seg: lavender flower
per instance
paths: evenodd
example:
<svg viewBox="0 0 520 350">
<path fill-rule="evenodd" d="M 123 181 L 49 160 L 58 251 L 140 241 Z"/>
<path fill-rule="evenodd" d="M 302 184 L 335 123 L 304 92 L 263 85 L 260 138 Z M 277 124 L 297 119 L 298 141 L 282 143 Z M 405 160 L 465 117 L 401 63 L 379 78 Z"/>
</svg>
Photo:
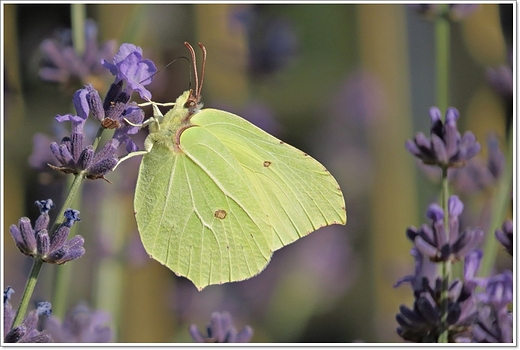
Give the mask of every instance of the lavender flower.
<svg viewBox="0 0 520 350">
<path fill-rule="evenodd" d="M 43 41 L 40 47 L 43 54 L 43 58 L 42 67 L 39 72 L 40 78 L 49 82 L 66 83 L 72 79 L 76 78 L 83 82 L 89 77 L 103 74 L 105 72 L 101 64 L 101 60 L 113 56 L 116 49 L 116 40 L 107 41 L 99 48 L 97 42 L 97 25 L 93 20 L 87 19 L 85 23 L 85 52 L 79 56 L 72 46 L 72 38 L 70 30 L 64 31 L 58 39 L 47 39 Z"/>
<path fill-rule="evenodd" d="M 508 220 L 503 223 L 502 228 L 503 229 L 497 229 L 495 232 L 495 236 L 500 243 L 504 246 L 506 251 L 509 255 L 513 256 L 513 222 L 510 220 Z"/>
<path fill-rule="evenodd" d="M 70 137 L 63 138 L 59 146 L 56 142 L 51 144 L 51 151 L 60 163 L 60 166 L 48 165 L 54 169 L 69 174 L 80 174 L 89 179 L 104 179 L 108 181 L 105 176 L 117 163 L 116 151 L 120 144 L 125 143 L 127 152 L 132 152 L 138 149 L 129 136 L 138 132 L 139 128 L 130 124 L 141 124 L 144 117 L 142 110 L 134 103 L 129 103 L 132 92 L 137 91 L 143 98 L 150 99 L 151 93 L 143 87 L 151 82 L 156 69 L 152 61 L 142 58 L 142 49 L 131 44 L 123 44 L 114 58 L 114 64 L 103 61 L 103 65 L 109 69 L 116 76 L 115 81 L 111 86 L 103 102 L 98 93 L 89 83 L 75 93 L 73 101 L 78 115 L 65 115 L 55 117 L 59 122 L 68 121 L 72 122 L 72 133 Z M 95 153 L 93 146 L 84 147 L 84 136 L 83 127 L 90 112 L 101 124 L 104 128 L 117 129 L 112 137 L 99 152 Z M 126 82 L 126 89 L 122 88 Z"/>
<path fill-rule="evenodd" d="M 467 162 L 465 167 L 453 169 L 453 170 L 449 175 L 449 179 L 457 190 L 467 193 L 471 193 L 495 185 L 502 175 L 505 167 L 505 157 L 503 153 L 500 149 L 498 140 L 495 134 L 490 134 L 487 139 L 488 151 L 488 157 L 486 161 L 476 157 Z"/>
<path fill-rule="evenodd" d="M 483 304 L 479 311 L 479 316 L 472 330 L 473 342 L 500 343 L 508 343 L 512 342 L 512 328 L 513 324 L 511 315 L 507 307 L 513 300 L 513 279 L 511 271 L 507 270 L 502 273 L 488 278 L 486 282 L 485 292 L 477 295 L 479 301 Z"/>
<path fill-rule="evenodd" d="M 87 84 L 85 88 L 88 90 L 87 98 L 88 104 L 93 116 L 99 121 L 104 128 L 112 129 L 116 129 L 113 138 L 117 140 L 118 144 L 125 143 L 128 152 L 135 152 L 138 148 L 128 135 L 135 134 L 139 131 L 139 127 L 133 126 L 127 122 L 134 124 L 141 124 L 144 118 L 144 112 L 139 108 L 135 102 L 129 103 L 130 97 L 126 92 L 122 90 L 123 81 L 120 82 L 112 84 L 106 96 L 104 101 L 102 101 L 97 91 Z"/>
<path fill-rule="evenodd" d="M 80 212 L 70 209 L 66 210 L 64 214 L 66 219 L 65 223 L 59 226 L 52 236 L 50 237 L 48 233 L 49 218 L 48 211 L 53 207 L 52 200 L 38 201 L 36 203 L 40 208 L 40 215 L 36 221 L 33 229 L 30 219 L 26 217 L 22 217 L 19 221 L 18 225 L 11 225 L 10 230 L 12 236 L 19 250 L 24 254 L 48 263 L 59 264 L 63 264 L 71 260 L 79 259 L 85 253 L 85 249 L 83 248 L 84 240 L 82 236 L 78 235 L 68 241 L 66 241 L 73 223 L 80 220 L 78 216 Z"/>
<path fill-rule="evenodd" d="M 208 335 L 206 336 L 202 334 L 194 324 L 190 326 L 189 331 L 195 342 L 202 343 L 242 343 L 249 342 L 253 334 L 252 328 L 246 325 L 238 334 L 232 323 L 231 315 L 225 311 L 221 313 L 217 312 L 212 313 L 211 318 L 210 325 L 207 326 Z"/>
<path fill-rule="evenodd" d="M 415 301 L 412 310 L 404 305 L 400 305 L 400 313 L 396 315 L 396 319 L 400 326 L 397 329 L 397 333 L 405 340 L 417 342 L 436 342 L 439 336 L 443 331 L 441 319 L 441 301 L 442 283 L 440 278 L 435 279 L 435 284 L 431 286 L 428 277 L 423 277 L 420 282 L 413 285 Z M 448 304 L 447 327 L 449 333 L 448 338 L 451 343 L 459 333 L 467 331 L 475 320 L 477 316 L 471 296 L 460 280 L 456 279 L 450 283 L 448 290 Z"/>
<path fill-rule="evenodd" d="M 114 84 L 117 84 L 124 80 L 127 84 L 126 93 L 130 96 L 134 90 L 138 92 L 142 98 L 149 100 L 151 97 L 151 93 L 143 86 L 150 84 L 152 81 L 152 76 L 157 70 L 153 62 L 148 59 L 143 59 L 142 54 L 142 49 L 132 44 L 125 43 L 120 46 L 119 52 L 114 57 L 113 64 L 102 59 L 102 65 L 109 69 L 112 75 L 116 76 Z"/>
<path fill-rule="evenodd" d="M 436 107 L 431 107 L 429 111 L 431 120 L 430 135 L 430 140 L 421 132 L 417 133 L 413 141 L 408 139 L 405 144 L 406 149 L 413 155 L 420 159 L 424 163 L 430 165 L 437 165 L 444 168 L 451 167 L 459 167 L 463 165 L 480 151 L 480 144 L 477 142 L 473 133 L 468 130 L 462 137 L 458 131 L 456 122 L 459 117 L 459 112 L 453 107 L 448 108 L 446 112 L 446 121 L 442 123 L 440 110 Z"/>
<path fill-rule="evenodd" d="M 44 302 L 38 303 L 36 310 L 31 310 L 27 315 L 21 324 L 11 329 L 14 319 L 15 313 L 9 301 L 11 294 L 15 292 L 10 286 L 4 292 L 4 343 L 48 343 L 53 341 L 51 336 L 45 331 L 42 332 L 38 331 L 36 327 L 38 322 L 39 316 L 44 315 L 50 316 L 51 311 L 51 304 L 48 302 Z"/>
<path fill-rule="evenodd" d="M 446 237 L 446 229 L 444 225 L 444 214 L 442 208 L 437 204 L 432 204 L 427 211 L 427 216 L 432 221 L 430 225 L 423 224 L 418 230 L 414 227 L 409 227 L 406 232 L 407 237 L 414 243 L 418 250 L 432 261 L 437 262 L 450 260 L 455 261 L 461 260 L 466 254 L 480 245 L 483 239 L 483 231 L 480 229 L 467 229 L 459 234 L 459 222 L 458 218 L 463 210 L 463 204 L 457 196 L 451 196 L 448 201 L 449 223 L 449 238 Z"/>
<path fill-rule="evenodd" d="M 245 28 L 248 38 L 249 60 L 248 64 L 249 72 L 254 76 L 266 75 L 280 70 L 286 67 L 289 62 L 296 57 L 298 49 L 298 39 L 295 33 L 293 24 L 282 18 L 275 17 L 264 12 L 262 5 L 252 5 L 248 6 L 238 7 L 234 14 L 230 18 L 232 26 L 237 22 Z"/>
<path fill-rule="evenodd" d="M 511 313 L 510 314 L 506 308 L 497 309 L 495 305 L 492 304 L 488 305 L 484 305 L 479 312 L 479 317 L 472 329 L 473 342 L 484 343 L 512 343 L 513 341 L 512 331 L 513 321 Z"/>
<path fill-rule="evenodd" d="M 103 311 L 93 311 L 84 303 L 80 303 L 68 312 L 62 322 L 56 317 L 52 316 L 48 319 L 45 325 L 48 332 L 57 343 L 104 343 L 111 342 L 113 337 L 113 330 L 107 325 L 110 321 L 110 315 Z"/>
</svg>

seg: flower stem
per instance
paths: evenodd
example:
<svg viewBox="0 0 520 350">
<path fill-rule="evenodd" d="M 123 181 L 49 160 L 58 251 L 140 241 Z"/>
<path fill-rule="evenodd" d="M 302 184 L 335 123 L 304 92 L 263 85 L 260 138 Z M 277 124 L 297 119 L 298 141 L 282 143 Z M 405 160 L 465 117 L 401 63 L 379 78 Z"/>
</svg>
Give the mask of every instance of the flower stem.
<svg viewBox="0 0 520 350">
<path fill-rule="evenodd" d="M 440 343 L 448 343 L 448 329 L 447 325 L 448 307 L 448 290 L 451 277 L 451 263 L 449 260 L 441 263 L 440 270 L 442 282 L 442 288 L 440 304 L 441 304 L 441 332 L 438 341 Z M 444 217 L 444 225 L 446 233 L 446 241 L 449 241 L 450 234 L 449 229 L 449 215 L 448 200 L 449 196 L 448 175 L 448 167 L 442 167 L 442 179 L 441 198 Z"/>
<path fill-rule="evenodd" d="M 72 204 L 77 193 L 81 185 L 83 178 L 83 174 L 80 173 L 75 175 L 74 181 L 72 183 L 67 196 L 49 232 L 51 237 L 55 232 L 56 230 L 65 220 L 64 214 L 67 209 L 71 208 Z"/>
<path fill-rule="evenodd" d="M 449 4 L 439 4 L 440 7 L 444 7 L 442 13 L 437 18 L 435 24 L 435 40 L 436 62 L 436 101 L 437 107 L 441 110 L 446 110 L 449 102 L 449 79 L 450 31 L 450 25 L 448 20 L 444 13 L 447 13 Z"/>
<path fill-rule="evenodd" d="M 439 4 L 441 12 L 437 17 L 435 24 L 435 39 L 436 61 L 436 101 L 437 107 L 444 112 L 448 107 L 449 99 L 449 57 L 450 35 L 450 25 L 447 16 L 449 9 L 448 4 Z M 440 298 L 441 314 L 441 325 L 438 343 L 447 343 L 449 334 L 447 322 L 448 310 L 448 289 L 451 277 L 451 261 L 441 262 L 440 271 L 442 282 L 442 289 Z M 442 167 L 441 201 L 444 214 L 444 225 L 448 243 L 450 238 L 449 225 L 448 197 L 449 199 L 448 168 Z"/>
<path fill-rule="evenodd" d="M 71 17 L 72 27 L 73 43 L 75 52 L 80 56 L 85 52 L 86 43 L 85 42 L 85 30 L 86 8 L 86 4 L 75 3 L 71 5 Z"/>
<path fill-rule="evenodd" d="M 12 326 L 13 328 L 19 325 L 22 321 L 26 313 L 29 302 L 34 291 L 39 273 L 43 264 L 43 261 L 39 259 L 35 259 L 27 282 L 22 297 L 19 307 Z"/>
</svg>

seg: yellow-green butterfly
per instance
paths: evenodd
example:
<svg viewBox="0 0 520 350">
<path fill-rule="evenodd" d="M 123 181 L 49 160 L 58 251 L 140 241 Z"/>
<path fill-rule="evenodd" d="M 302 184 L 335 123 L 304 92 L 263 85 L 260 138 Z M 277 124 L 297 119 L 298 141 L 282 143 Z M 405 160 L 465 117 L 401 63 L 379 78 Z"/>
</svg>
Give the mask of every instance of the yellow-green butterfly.
<svg viewBox="0 0 520 350">
<path fill-rule="evenodd" d="M 199 43 L 203 53 L 201 80 L 199 87 L 193 47 L 185 43 L 191 54 L 195 73 L 195 91 L 185 91 L 176 101 L 173 108 L 163 115 L 153 101 L 154 115 L 142 125 L 149 127 L 150 134 L 145 141 L 145 151 L 131 153 L 122 160 L 135 155 L 144 154 L 140 167 L 134 203 L 136 221 L 144 247 L 151 257 L 165 265 L 178 275 L 188 277 L 200 291 L 208 285 L 244 280 L 256 275 L 266 267 L 274 251 L 323 226 L 346 223 L 346 212 L 344 198 L 337 182 L 324 166 L 305 153 L 283 142 L 236 115 L 215 109 L 201 109 L 200 95 L 203 81 L 206 53 L 204 46 Z"/>
</svg>

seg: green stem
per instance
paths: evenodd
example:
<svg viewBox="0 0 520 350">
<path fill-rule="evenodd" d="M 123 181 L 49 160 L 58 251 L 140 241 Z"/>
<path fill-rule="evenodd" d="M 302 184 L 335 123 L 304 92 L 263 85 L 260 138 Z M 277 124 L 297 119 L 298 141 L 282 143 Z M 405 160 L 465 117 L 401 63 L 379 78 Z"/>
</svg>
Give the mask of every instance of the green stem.
<svg viewBox="0 0 520 350">
<path fill-rule="evenodd" d="M 69 192 L 51 228 L 49 231 L 51 236 L 55 233 L 56 230 L 65 220 L 64 214 L 67 209 L 71 208 L 72 204 L 77 193 L 81 185 L 83 178 L 83 173 L 79 173 L 75 175 L 74 180 L 71 185 Z"/>
<path fill-rule="evenodd" d="M 85 52 L 86 43 L 85 42 L 85 31 L 86 9 L 86 4 L 75 3 L 71 5 L 71 17 L 72 27 L 73 45 L 76 53 L 80 56 Z"/>
<path fill-rule="evenodd" d="M 437 106 L 441 111 L 445 111 L 448 107 L 449 99 L 449 86 L 450 26 L 447 16 L 449 9 L 447 4 L 439 4 L 441 13 L 437 17 L 435 24 L 435 39 L 436 61 L 436 102 Z M 440 273 L 442 281 L 442 287 L 440 299 L 441 317 L 441 332 L 438 339 L 438 343 L 448 343 L 449 334 L 447 322 L 448 310 L 448 289 L 451 277 L 451 261 L 441 262 Z M 446 238 L 448 242 L 450 235 L 449 228 L 449 221 L 448 200 L 449 196 L 448 167 L 442 167 L 441 201 L 444 214 L 444 225 L 446 233 Z"/>
<path fill-rule="evenodd" d="M 447 109 L 449 101 L 449 61 L 450 49 L 450 25 L 447 16 L 441 14 L 437 18 L 435 24 L 435 39 L 436 61 L 436 99 L 437 107 L 442 111 Z M 447 13 L 448 9 L 448 4 L 439 4 L 440 7 L 444 7 L 442 10 Z"/>
<path fill-rule="evenodd" d="M 37 281 L 38 275 L 40 271 L 43 264 L 43 261 L 39 259 L 35 259 L 27 282 L 22 297 L 19 307 L 12 326 L 13 328 L 19 325 L 22 321 L 26 312 L 29 302 L 34 291 Z"/>
<path fill-rule="evenodd" d="M 483 256 L 480 271 L 480 276 L 488 276 L 493 268 L 494 266 L 497 253 L 498 243 L 494 233 L 496 229 L 500 228 L 505 217 L 508 206 L 511 200 L 511 194 L 513 181 L 513 128 L 510 127 L 507 142 L 506 167 L 498 185 L 497 190 L 493 199 L 491 222 L 486 237 L 483 247 Z"/>
<path fill-rule="evenodd" d="M 439 343 L 448 343 L 448 334 L 449 334 L 447 325 L 448 307 L 449 304 L 448 293 L 449 284 L 451 279 L 451 263 L 449 260 L 441 263 L 440 270 L 442 282 L 441 301 L 441 333 L 438 340 Z M 446 236 L 446 241 L 449 241 L 450 234 L 449 225 L 449 211 L 448 204 L 449 194 L 448 171 L 448 167 L 442 167 L 442 184 L 441 195 L 442 207 L 444 215 L 444 224 Z"/>
</svg>

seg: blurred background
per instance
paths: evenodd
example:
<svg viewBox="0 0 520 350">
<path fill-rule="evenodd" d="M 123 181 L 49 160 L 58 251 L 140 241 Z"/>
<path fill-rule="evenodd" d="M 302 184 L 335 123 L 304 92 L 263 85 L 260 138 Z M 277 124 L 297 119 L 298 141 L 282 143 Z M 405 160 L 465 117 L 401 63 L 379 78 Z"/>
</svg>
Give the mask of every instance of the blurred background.
<svg viewBox="0 0 520 350">
<path fill-rule="evenodd" d="M 405 231 L 408 226 L 426 223 L 425 210 L 439 192 L 438 174 L 423 169 L 403 147 L 419 130 L 429 135 L 429 107 L 435 105 L 435 57 L 434 24 L 409 5 L 333 4 L 257 5 L 251 4 L 88 4 L 84 8 L 96 31 L 88 33 L 97 41 L 96 55 L 109 60 L 122 42 L 137 44 L 159 69 L 188 52 L 182 42 L 203 43 L 209 52 L 202 95 L 205 106 L 233 112 L 318 159 L 337 178 L 346 198 L 348 225 L 325 227 L 276 252 L 266 270 L 248 281 L 208 287 L 199 293 L 190 281 L 179 277 L 147 256 L 140 242 L 133 215 L 133 195 L 140 158 L 135 157 L 107 176 L 111 182 L 86 180 L 75 208 L 81 211 L 81 222 L 74 226 L 74 233 L 85 236 L 86 256 L 62 266 L 44 266 L 33 299 L 53 301 L 54 316 L 60 317 L 80 302 L 109 314 L 115 342 L 193 342 L 187 330 L 192 323 L 204 330 L 213 311 L 229 311 L 238 330 L 249 324 L 254 330 L 253 342 L 400 342 L 394 318 L 400 304 L 412 305 L 412 294 L 407 285 L 396 289 L 391 286 L 405 275 L 413 273 L 414 265 Z M 92 69 L 76 76 L 66 71 L 50 78 L 39 70 L 49 64 L 48 53 L 40 48 L 46 38 L 70 47 L 71 5 L 46 4 L 4 4 L 4 223 L 4 286 L 11 285 L 16 292 L 10 301 L 17 308 L 32 261 L 18 252 L 8 230 L 22 215 L 37 219 L 36 200 L 51 198 L 59 208 L 71 179 L 46 167 L 46 163 L 56 164 L 47 146 L 71 132 L 69 126 L 54 122 L 56 114 L 74 113 L 71 95 L 86 83 L 92 83 L 103 97 L 114 78 L 107 71 Z M 512 38 L 503 38 L 499 4 L 481 4 L 468 16 L 451 24 L 450 105 L 460 110 L 459 131 L 472 130 L 483 147 L 478 159 L 487 160 L 487 138 L 493 132 L 501 150 L 505 150 L 506 113 L 510 113 L 512 95 L 501 95 L 486 80 L 488 69 L 512 64 Z M 155 102 L 172 102 L 190 86 L 190 66 L 186 60 L 178 60 L 157 74 L 149 88 Z M 466 203 L 463 226 L 489 226 L 489 204 L 494 193 L 493 185 L 457 192 Z M 503 22 L 512 21 L 513 4 L 503 7 Z M 68 296 L 54 300 L 59 288 L 68 290 Z M 141 148 L 146 129 L 134 138 Z M 90 125 L 92 138 L 98 126 Z M 57 283 L 57 269 L 63 269 Z"/>
</svg>

